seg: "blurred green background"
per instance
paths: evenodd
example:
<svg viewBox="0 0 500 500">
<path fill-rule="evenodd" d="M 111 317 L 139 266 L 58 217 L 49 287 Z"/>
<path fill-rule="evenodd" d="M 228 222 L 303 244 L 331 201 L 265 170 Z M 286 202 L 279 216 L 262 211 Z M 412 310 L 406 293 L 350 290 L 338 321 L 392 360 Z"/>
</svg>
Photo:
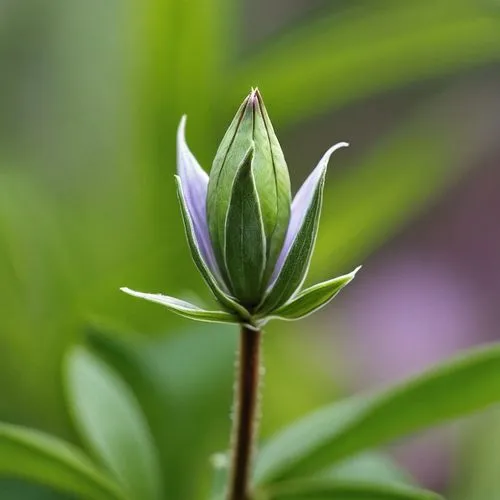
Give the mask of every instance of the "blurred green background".
<svg viewBox="0 0 500 500">
<path fill-rule="evenodd" d="M 32 426 L 78 442 L 68 416 L 61 381 L 61 363 L 68 346 L 85 340 L 123 374 L 141 402 L 159 447 L 166 488 L 176 500 L 200 498 L 209 478 L 208 456 L 227 447 L 236 333 L 230 327 L 194 326 L 156 306 L 131 299 L 118 291 L 120 286 L 193 298 L 201 303 L 212 300 L 189 257 L 175 194 L 175 130 L 182 114 L 188 114 L 187 142 L 207 171 L 226 126 L 251 86 L 260 87 L 284 150 L 295 190 L 330 145 L 344 139 L 352 145 L 331 160 L 319 237 L 309 278 L 326 279 L 365 264 L 351 287 L 324 312 L 299 323 L 270 323 L 265 338 L 264 436 L 319 405 L 358 389 L 385 384 L 419 370 L 461 348 L 498 337 L 500 283 L 498 215 L 500 211 L 500 4 L 495 0 L 341 0 L 331 1 L 285 0 L 142 0 L 0 0 L 0 420 Z M 392 451 L 425 484 L 453 494 L 454 498 L 479 500 L 500 497 L 496 447 L 480 433 L 483 424 L 473 422 L 399 445 Z M 0 482 L 0 498 L 33 499 L 64 498 L 48 490 L 11 480 Z M 487 415 L 490 428 L 499 428 L 498 416 Z"/>
</svg>

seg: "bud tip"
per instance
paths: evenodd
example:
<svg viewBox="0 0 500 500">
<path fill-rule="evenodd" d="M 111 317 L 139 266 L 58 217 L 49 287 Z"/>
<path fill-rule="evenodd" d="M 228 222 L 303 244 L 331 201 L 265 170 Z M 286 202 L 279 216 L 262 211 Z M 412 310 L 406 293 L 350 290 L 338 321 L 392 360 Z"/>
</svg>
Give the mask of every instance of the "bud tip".
<svg viewBox="0 0 500 500">
<path fill-rule="evenodd" d="M 260 99 L 261 99 L 259 91 L 257 87 L 252 87 L 250 93 L 248 97 L 249 104 L 253 107 L 256 107 L 259 103 Z"/>
</svg>

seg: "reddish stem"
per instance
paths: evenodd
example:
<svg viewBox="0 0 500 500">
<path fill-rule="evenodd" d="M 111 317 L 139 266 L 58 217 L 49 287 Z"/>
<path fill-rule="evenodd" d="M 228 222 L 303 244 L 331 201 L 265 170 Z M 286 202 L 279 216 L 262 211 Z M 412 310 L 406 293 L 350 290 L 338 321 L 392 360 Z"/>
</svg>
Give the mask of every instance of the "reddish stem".
<svg viewBox="0 0 500 500">
<path fill-rule="evenodd" d="M 228 500 L 250 500 L 250 482 L 251 468 L 258 420 L 260 365 L 261 332 L 242 326 L 240 337 L 240 347 L 238 365 L 238 380 L 235 395 L 235 401 L 233 430 L 232 469 L 230 479 Z"/>
</svg>

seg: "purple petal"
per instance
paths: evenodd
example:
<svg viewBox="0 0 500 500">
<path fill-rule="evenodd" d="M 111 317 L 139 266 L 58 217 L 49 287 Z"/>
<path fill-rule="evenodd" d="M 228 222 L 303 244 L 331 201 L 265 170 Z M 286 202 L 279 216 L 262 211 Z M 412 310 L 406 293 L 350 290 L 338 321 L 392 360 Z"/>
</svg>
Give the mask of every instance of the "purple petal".
<svg viewBox="0 0 500 500">
<path fill-rule="evenodd" d="M 185 132 L 186 116 L 183 116 L 179 125 L 177 135 L 177 168 L 187 209 L 191 218 L 196 239 L 201 255 L 207 266 L 218 279 L 220 275 L 216 262 L 208 230 L 206 211 L 206 201 L 209 176 L 201 167 L 194 156 L 189 149 L 185 140 Z"/>
<path fill-rule="evenodd" d="M 318 183 L 320 180 L 323 172 L 327 167 L 330 156 L 338 149 L 349 146 L 347 142 L 340 142 L 330 148 L 323 156 L 316 167 L 303 184 L 296 194 L 292 203 L 290 219 L 283 247 L 279 256 L 270 282 L 272 287 L 280 272 L 305 218 L 314 196 Z"/>
</svg>

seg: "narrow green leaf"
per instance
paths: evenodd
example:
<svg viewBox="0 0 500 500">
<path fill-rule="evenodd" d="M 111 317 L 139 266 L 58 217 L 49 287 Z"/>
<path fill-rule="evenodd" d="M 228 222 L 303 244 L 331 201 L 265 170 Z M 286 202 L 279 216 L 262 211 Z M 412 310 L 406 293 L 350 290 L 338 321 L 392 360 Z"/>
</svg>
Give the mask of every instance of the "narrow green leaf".
<svg viewBox="0 0 500 500">
<path fill-rule="evenodd" d="M 274 485 L 262 494 L 262 500 L 360 500 L 438 500 L 442 498 L 438 495 L 429 491 L 402 485 L 385 485 L 351 482 L 336 481 L 331 479 L 313 478 L 302 480 L 292 481 Z"/>
<path fill-rule="evenodd" d="M 163 305 L 168 309 L 177 314 L 186 318 L 205 322 L 228 323 L 238 323 L 238 319 L 234 316 L 227 312 L 221 311 L 212 311 L 202 309 L 188 302 L 172 297 L 160 294 L 154 294 L 135 291 L 125 287 L 120 290 L 130 295 Z"/>
<path fill-rule="evenodd" d="M 187 500 L 206 498 L 210 488 L 211 476 L 206 460 L 227 436 L 229 429 L 229 419 L 221 418 L 221 408 L 228 408 L 232 384 L 234 353 L 237 346 L 237 326 L 231 325 L 189 322 L 188 327 L 176 331 L 174 335 L 170 332 L 137 342 L 115 332 L 91 329 L 88 339 L 90 345 L 120 373 L 134 391 L 146 415 L 160 455 L 165 488 L 170 500 Z"/>
<path fill-rule="evenodd" d="M 413 484 L 413 480 L 408 473 L 400 468 L 396 464 L 390 457 L 383 453 L 377 452 L 366 452 L 342 461 L 327 469 L 318 474 L 318 477 L 326 477 L 344 482 L 348 481 L 365 482 L 384 485 L 389 484 L 404 484 L 409 485 Z"/>
<path fill-rule="evenodd" d="M 83 452 L 72 445 L 56 438 L 31 429 L 4 423 L 0 423 L 0 476 L 16 477 L 29 481 L 44 484 L 60 491 L 77 495 L 80 498 L 88 500 L 125 500 L 125 496 L 117 484 L 100 470 L 96 466 Z"/>
<path fill-rule="evenodd" d="M 316 186 L 313 198 L 311 203 L 307 209 L 302 225 L 297 234 L 278 276 L 269 293 L 258 310 L 258 314 L 263 316 L 285 303 L 296 291 L 302 284 L 307 273 L 315 243 L 318 229 L 322 203 L 326 171 L 326 163 L 327 159 L 324 164 L 321 176 Z"/>
<path fill-rule="evenodd" d="M 291 473 L 301 462 L 306 462 L 323 445 L 327 443 L 346 427 L 353 418 L 362 413 L 363 409 L 370 406 L 370 400 L 360 396 L 342 400 L 331 405 L 320 409 L 295 422 L 278 433 L 263 445 L 258 454 L 254 474 L 255 484 L 267 484 L 272 483 L 282 478 L 291 477 Z M 329 466 L 337 459 L 334 453 L 334 458 L 323 464 L 318 470 Z M 346 458 L 342 456 L 338 460 Z"/>
<path fill-rule="evenodd" d="M 195 240 L 193 226 L 185 202 L 181 183 L 179 177 L 175 176 L 178 197 L 185 229 L 186 236 L 193 260 L 216 299 L 220 302 L 222 306 L 231 311 L 235 311 L 241 318 L 249 319 L 249 313 L 240 305 L 226 293 L 222 290 L 221 286 L 214 277 L 203 261 Z"/>
<path fill-rule="evenodd" d="M 283 477 L 295 477 L 320 470 L 337 461 L 403 436 L 485 408 L 500 400 L 500 345 L 495 345 L 469 351 L 432 369 L 425 373 L 389 389 L 373 395 L 354 397 L 321 409 L 281 432 L 263 447 L 257 461 L 255 479 L 258 484 L 269 484 Z"/>
<path fill-rule="evenodd" d="M 102 361 L 82 347 L 75 347 L 68 355 L 65 370 L 66 391 L 73 420 L 78 431 L 92 452 L 114 475 L 132 499 L 159 500 L 162 495 L 161 479 L 156 450 L 145 418 L 134 395 L 118 374 Z"/>
<path fill-rule="evenodd" d="M 248 151 L 237 172 L 234 181 L 225 225 L 224 238 L 224 259 L 233 294 L 244 304 L 257 305 L 261 298 L 263 276 L 266 263 L 266 239 L 259 198 L 256 187 L 252 166 L 254 155 L 253 145 Z"/>
<path fill-rule="evenodd" d="M 283 306 L 273 312 L 271 317 L 286 320 L 294 320 L 302 318 L 312 313 L 326 305 L 330 301 L 349 283 L 353 280 L 361 266 L 350 273 L 313 286 L 306 289 L 299 294 Z"/>
</svg>

